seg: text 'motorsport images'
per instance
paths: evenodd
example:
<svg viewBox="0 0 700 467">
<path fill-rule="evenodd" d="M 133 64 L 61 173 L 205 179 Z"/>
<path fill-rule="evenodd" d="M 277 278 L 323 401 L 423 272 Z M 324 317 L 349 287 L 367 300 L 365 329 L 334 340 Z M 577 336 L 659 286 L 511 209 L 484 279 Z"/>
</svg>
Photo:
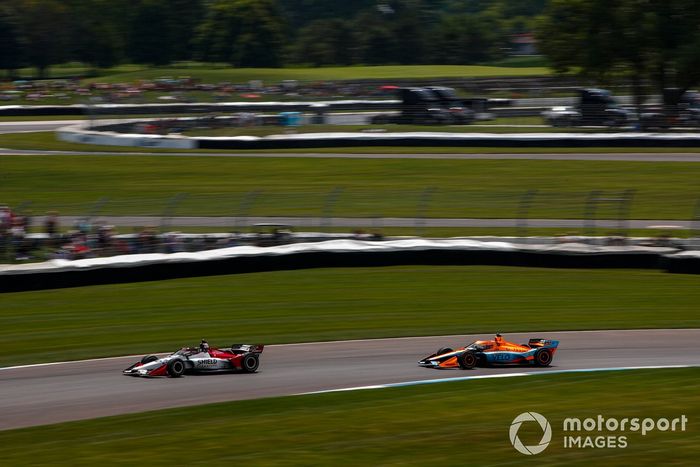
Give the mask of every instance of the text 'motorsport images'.
<svg viewBox="0 0 700 467">
<path fill-rule="evenodd" d="M 145 356 L 138 362 L 124 370 L 123 374 L 133 376 L 155 377 L 159 376 L 180 377 L 187 373 L 210 373 L 239 371 L 247 373 L 253 373 L 257 371 L 259 366 L 259 357 L 263 350 L 265 345 L 255 344 L 234 344 L 227 348 L 210 348 L 207 341 L 203 340 L 198 347 L 185 347 L 167 356 L 160 358 L 154 355 Z"/>
<path fill-rule="evenodd" d="M 496 364 L 527 364 L 544 367 L 549 366 L 558 347 L 559 341 L 539 338 L 530 338 L 527 344 L 518 344 L 505 341 L 501 335 L 497 334 L 493 340 L 479 340 L 459 349 L 443 348 L 419 361 L 419 366 L 443 369 L 452 368 L 471 369 L 477 366 L 488 366 Z"/>
</svg>

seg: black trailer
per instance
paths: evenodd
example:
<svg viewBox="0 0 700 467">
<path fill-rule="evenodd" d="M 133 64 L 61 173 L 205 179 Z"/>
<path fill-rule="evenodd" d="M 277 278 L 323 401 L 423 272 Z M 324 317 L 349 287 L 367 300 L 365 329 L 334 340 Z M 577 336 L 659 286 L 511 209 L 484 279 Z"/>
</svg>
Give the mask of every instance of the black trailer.
<svg viewBox="0 0 700 467">
<path fill-rule="evenodd" d="M 577 126 L 596 126 L 621 127 L 631 123 L 631 113 L 626 109 L 622 108 L 608 90 L 593 88 L 579 89 L 579 97 L 575 107 L 555 107 L 542 114 L 548 124 L 556 127 Z"/>
<path fill-rule="evenodd" d="M 442 87 L 404 87 L 396 89 L 401 100 L 398 113 L 392 114 L 381 114 L 371 118 L 371 124 L 398 124 L 431 125 L 465 124 L 471 122 L 474 117 L 474 111 L 465 107 L 452 88 Z"/>
</svg>

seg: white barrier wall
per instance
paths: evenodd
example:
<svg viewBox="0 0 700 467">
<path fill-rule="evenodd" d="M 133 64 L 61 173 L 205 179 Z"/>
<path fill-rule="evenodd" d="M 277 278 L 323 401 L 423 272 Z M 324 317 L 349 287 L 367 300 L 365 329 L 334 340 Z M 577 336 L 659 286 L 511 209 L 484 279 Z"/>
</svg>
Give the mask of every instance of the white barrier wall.
<svg viewBox="0 0 700 467">
<path fill-rule="evenodd" d="M 80 126 L 70 126 L 61 128 L 56 132 L 58 140 L 69 142 L 86 144 L 139 147 L 176 149 L 197 149 L 197 142 L 190 138 L 174 135 L 127 134 L 111 132 L 104 132 L 88 130 Z"/>
<path fill-rule="evenodd" d="M 113 132 L 89 130 L 80 125 L 61 128 L 56 132 L 59 140 L 87 144 L 179 149 L 267 149 L 329 147 L 339 147 L 363 145 L 378 146 L 453 146 L 544 147 L 696 147 L 700 146 L 700 133 L 678 133 L 668 134 L 633 132 L 603 133 L 522 133 L 504 134 L 482 133 L 420 132 L 354 132 L 283 134 L 260 137 L 248 136 L 230 137 L 199 137 L 193 138 L 177 135 L 126 134 Z"/>
<path fill-rule="evenodd" d="M 628 246 L 601 246 L 578 243 L 567 243 L 544 245 L 517 244 L 504 241 L 482 241 L 462 238 L 440 239 L 407 238 L 398 240 L 378 241 L 343 239 L 311 243 L 298 243 L 267 247 L 262 247 L 246 245 L 195 252 L 136 254 L 74 260 L 55 259 L 40 263 L 0 265 L 0 276 L 12 274 L 28 274 L 40 272 L 62 272 L 74 270 L 85 270 L 142 266 L 158 264 L 194 263 L 239 258 L 292 255 L 302 253 L 401 253 L 422 251 L 471 252 L 481 251 L 494 252 L 511 252 L 540 253 L 581 256 L 591 256 L 615 254 L 633 255 L 640 254 L 650 254 L 665 255 L 676 253 L 678 249 L 663 247 Z"/>
</svg>

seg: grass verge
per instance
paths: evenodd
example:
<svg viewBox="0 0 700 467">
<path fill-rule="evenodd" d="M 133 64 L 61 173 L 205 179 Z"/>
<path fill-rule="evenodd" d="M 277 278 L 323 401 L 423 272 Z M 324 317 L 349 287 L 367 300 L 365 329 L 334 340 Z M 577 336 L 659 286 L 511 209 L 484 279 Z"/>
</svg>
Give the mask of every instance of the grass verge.
<svg viewBox="0 0 700 467">
<path fill-rule="evenodd" d="M 334 217 L 442 217 L 517 218 L 522 197 L 528 190 L 539 188 L 529 211 L 529 218 L 584 218 L 587 193 L 597 189 L 612 197 L 627 189 L 636 190 L 630 216 L 637 219 L 691 219 L 698 192 L 697 181 L 700 177 L 700 163 L 663 162 L 524 160 L 380 159 L 239 158 L 183 156 L 177 157 L 100 155 L 90 156 L 2 156 L 3 189 L 1 202 L 15 207 L 29 200 L 34 214 L 54 209 L 63 214 L 85 215 L 97 200 L 105 197 L 109 199 L 98 215 L 162 215 L 172 197 L 183 192 L 189 194 L 169 213 L 174 216 L 191 215 L 231 216 L 243 211 L 252 216 L 320 216 L 328 213 L 330 194 L 337 187 L 342 188 L 332 205 Z M 605 202 L 597 207 L 596 218 L 617 218 L 619 205 Z M 427 187 L 435 188 L 428 200 L 424 194 Z M 245 194 L 258 191 L 258 195 L 248 199 Z"/>
<path fill-rule="evenodd" d="M 295 79 L 304 81 L 403 78 L 478 77 L 523 76 L 545 76 L 552 73 L 541 59 L 533 60 L 504 60 L 495 66 L 481 65 L 426 65 L 404 66 L 372 66 L 277 68 L 235 68 L 225 64 L 193 62 L 180 62 L 170 66 L 148 67 L 142 65 L 126 64 L 106 69 L 95 70 L 80 63 L 71 63 L 54 66 L 48 70 L 50 78 L 67 77 L 92 73 L 99 73 L 98 77 L 87 79 L 86 82 L 134 82 L 138 80 L 168 77 L 188 76 L 210 84 L 225 81 L 237 83 L 259 80 L 277 83 L 286 79 Z M 19 70 L 20 77 L 33 77 L 37 70 L 31 68 L 24 68 Z"/>
<path fill-rule="evenodd" d="M 509 77 L 548 76 L 551 72 L 548 68 L 540 66 L 521 67 L 495 66 L 431 65 L 401 66 L 369 66 L 294 68 L 235 68 L 228 66 L 216 68 L 207 63 L 184 68 L 175 66 L 167 67 L 148 68 L 109 74 L 87 80 L 89 82 L 132 82 L 144 79 L 154 79 L 166 76 L 189 76 L 207 83 L 230 82 L 239 83 L 260 80 L 267 84 L 278 83 L 284 80 L 315 81 L 335 80 L 340 81 L 374 79 L 410 79 L 481 77 Z"/>
<path fill-rule="evenodd" d="M 464 333 L 600 329 L 700 327 L 698 277 L 643 270 L 565 270 L 501 267 L 415 267 L 329 269 L 274 272 L 2 294 L 0 325 L 4 336 L 0 343 L 0 365 L 169 351 L 206 336 L 212 342 L 246 341 L 272 343 Z"/>
<path fill-rule="evenodd" d="M 695 368 L 617 372 L 593 374 L 536 376 L 503 380 L 482 380 L 377 390 L 266 399 L 226 403 L 0 432 L 7 465 L 121 465 L 136 462 L 146 465 L 212 465 L 237 463 L 272 466 L 298 465 L 520 465 L 532 459 L 539 465 L 692 465 L 700 456 L 700 433 L 697 422 L 700 412 L 700 373 Z M 643 436 L 639 431 L 563 432 L 563 420 L 568 417 L 595 418 L 600 414 L 608 418 L 689 418 L 684 432 L 678 423 L 676 431 L 652 431 Z M 531 459 L 515 451 L 509 441 L 509 428 L 516 415 L 532 410 L 546 416 L 552 427 L 552 441 L 545 451 Z M 580 436 L 625 436 L 627 448 L 567 449 L 563 444 L 565 434 Z M 532 423 L 525 423 L 517 434 L 526 446 L 538 443 L 543 433 Z"/>
</svg>

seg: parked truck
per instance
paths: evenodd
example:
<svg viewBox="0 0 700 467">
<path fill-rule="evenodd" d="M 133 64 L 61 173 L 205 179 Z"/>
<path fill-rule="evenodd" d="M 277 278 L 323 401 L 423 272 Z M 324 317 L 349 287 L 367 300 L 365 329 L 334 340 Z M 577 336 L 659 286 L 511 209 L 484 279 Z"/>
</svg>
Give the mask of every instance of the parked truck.
<svg viewBox="0 0 700 467">
<path fill-rule="evenodd" d="M 474 118 L 474 111 L 469 108 L 465 107 L 452 88 L 433 86 L 435 87 L 404 87 L 396 89 L 401 100 L 398 113 L 377 115 L 371 118 L 371 124 L 398 124 L 431 125 L 469 124 Z"/>
<path fill-rule="evenodd" d="M 579 90 L 579 99 L 574 107 L 559 106 L 543 113 L 542 115 L 546 122 L 552 126 L 559 127 L 582 126 L 597 126 L 618 127 L 625 126 L 631 123 L 632 115 L 630 111 L 621 107 L 608 90 L 593 88 Z"/>
<path fill-rule="evenodd" d="M 674 127 L 696 127 L 700 125 L 700 94 L 695 91 L 682 91 L 676 88 L 666 88 L 663 93 L 663 105 L 649 108 L 640 114 L 640 129 L 645 130 L 665 130 Z"/>
</svg>

